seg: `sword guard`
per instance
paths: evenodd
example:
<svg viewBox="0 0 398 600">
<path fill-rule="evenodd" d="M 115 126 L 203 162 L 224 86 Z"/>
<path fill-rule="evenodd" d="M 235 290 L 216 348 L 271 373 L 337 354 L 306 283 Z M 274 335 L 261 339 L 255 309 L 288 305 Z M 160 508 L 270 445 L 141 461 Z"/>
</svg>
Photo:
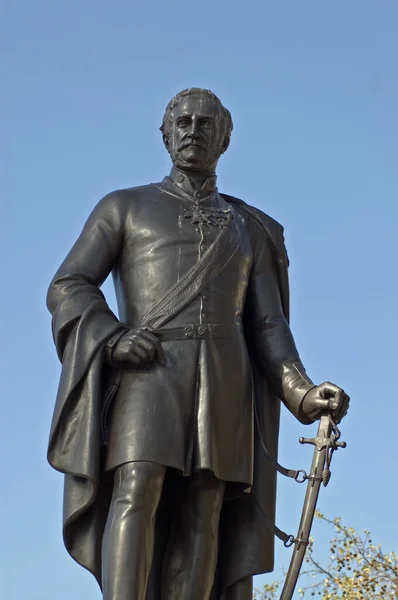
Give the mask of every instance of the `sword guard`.
<svg viewBox="0 0 398 600">
<path fill-rule="evenodd" d="M 300 444 L 307 444 L 314 445 L 317 449 L 319 451 L 326 447 L 330 444 L 331 439 L 324 437 L 318 436 L 315 438 L 308 438 L 300 437 L 299 440 Z"/>
<path fill-rule="evenodd" d="M 299 440 L 300 444 L 307 444 L 314 445 L 319 452 L 324 448 L 331 448 L 336 451 L 339 447 L 346 448 L 347 444 L 343 441 L 337 441 L 334 435 L 330 437 L 326 437 L 318 436 L 314 438 L 308 438 L 300 437 Z"/>
</svg>

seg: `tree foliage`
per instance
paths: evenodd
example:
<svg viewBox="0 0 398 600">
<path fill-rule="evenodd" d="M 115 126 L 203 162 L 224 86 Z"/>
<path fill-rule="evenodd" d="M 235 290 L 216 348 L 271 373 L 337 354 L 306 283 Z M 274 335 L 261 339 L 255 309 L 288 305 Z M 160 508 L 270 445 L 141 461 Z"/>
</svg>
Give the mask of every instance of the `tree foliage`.
<svg viewBox="0 0 398 600">
<path fill-rule="evenodd" d="M 318 597 L 322 600 L 334 600 L 340 598 L 348 600 L 398 600 L 398 556 L 395 552 L 384 553 L 380 546 L 374 544 L 369 531 L 365 530 L 363 535 L 359 535 L 354 528 L 345 526 L 339 518 L 329 519 L 317 510 L 315 517 L 334 528 L 334 535 L 329 544 L 330 553 L 328 564 L 324 565 L 314 556 L 314 543 L 312 538 L 305 557 L 306 567 L 302 573 L 300 579 L 305 582 L 302 587 L 298 586 L 297 594 L 301 597 Z M 262 591 L 256 590 L 254 594 L 254 600 L 278 600 L 282 586 L 279 581 L 266 585 Z"/>
</svg>

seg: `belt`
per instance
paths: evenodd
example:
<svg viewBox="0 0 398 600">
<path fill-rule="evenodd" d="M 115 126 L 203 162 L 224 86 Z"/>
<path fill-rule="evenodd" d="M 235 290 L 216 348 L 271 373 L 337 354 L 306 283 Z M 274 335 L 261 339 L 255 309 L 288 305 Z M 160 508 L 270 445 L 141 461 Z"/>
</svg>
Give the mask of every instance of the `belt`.
<svg viewBox="0 0 398 600">
<path fill-rule="evenodd" d="M 171 328 L 162 328 L 151 330 L 161 341 L 181 340 L 188 339 L 237 338 L 239 339 L 244 337 L 242 327 L 238 325 L 210 324 L 202 324 L 198 325 L 190 324 L 181 327 Z"/>
</svg>

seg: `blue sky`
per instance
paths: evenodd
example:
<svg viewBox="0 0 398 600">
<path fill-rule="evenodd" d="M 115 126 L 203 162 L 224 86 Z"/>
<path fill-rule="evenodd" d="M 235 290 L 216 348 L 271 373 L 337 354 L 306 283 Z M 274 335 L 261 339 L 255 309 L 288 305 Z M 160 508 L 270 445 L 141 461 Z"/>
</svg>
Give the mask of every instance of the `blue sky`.
<svg viewBox="0 0 398 600">
<path fill-rule="evenodd" d="M 2 416 L 1 447 L 1 578 L 7 600 L 95 600 L 101 597 L 92 577 L 72 562 L 63 547 L 61 533 L 62 477 L 46 464 L 46 444 L 59 373 L 45 302 L 46 287 L 97 200 L 113 189 L 159 181 L 171 167 L 158 130 L 166 103 L 177 91 L 193 85 L 212 89 L 231 111 L 234 121 L 232 143 L 219 165 L 219 190 L 244 198 L 283 223 L 291 262 L 292 328 L 306 368 L 315 381 L 331 380 L 345 388 L 352 398 L 352 407 L 341 428 L 349 447 L 335 456 L 331 484 L 321 492 L 320 507 L 329 516 L 338 515 L 357 529 L 369 528 L 386 550 L 397 550 L 396 510 L 398 498 L 396 456 L 397 392 L 394 384 L 397 367 L 397 206 L 398 6 L 395 0 L 277 1 L 240 2 L 217 0 L 193 3 L 174 0 L 137 2 L 21 0 L 3 5 L 3 120 L 2 235 L 3 278 L 1 345 Z M 315 433 L 315 428 L 305 428 L 284 412 L 279 457 L 287 466 L 309 468 L 312 451 L 297 444 L 298 437 Z M 280 481 L 278 499 L 278 525 L 295 534 L 305 489 L 293 483 Z M 278 578 L 290 555 L 278 541 L 276 574 L 256 580 L 258 584 Z M 327 531 L 315 529 L 319 554 L 325 554 Z M 106 282 L 105 291 L 114 307 L 111 285 Z"/>
</svg>

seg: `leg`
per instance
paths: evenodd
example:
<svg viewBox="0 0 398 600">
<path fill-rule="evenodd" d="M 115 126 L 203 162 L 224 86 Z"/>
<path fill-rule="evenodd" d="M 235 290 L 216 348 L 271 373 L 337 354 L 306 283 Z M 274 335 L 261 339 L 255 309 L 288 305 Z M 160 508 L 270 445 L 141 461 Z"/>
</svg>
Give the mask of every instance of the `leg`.
<svg viewBox="0 0 398 600">
<path fill-rule="evenodd" d="M 213 584 L 217 560 L 219 519 L 224 496 L 225 482 L 217 479 L 212 472 L 203 472 L 193 475 L 184 495 L 181 509 L 175 519 L 170 536 L 162 573 L 162 600 L 209 600 L 210 595 Z"/>
<path fill-rule="evenodd" d="M 253 596 L 253 577 L 247 577 L 229 588 L 226 593 L 225 600 L 252 600 Z"/>
<path fill-rule="evenodd" d="M 113 495 L 102 544 L 102 579 L 104 600 L 145 600 L 147 582 L 152 560 L 154 541 L 154 524 L 157 507 L 160 499 L 166 468 L 162 466 L 146 462 L 130 462 L 119 467 L 115 473 Z"/>
</svg>

